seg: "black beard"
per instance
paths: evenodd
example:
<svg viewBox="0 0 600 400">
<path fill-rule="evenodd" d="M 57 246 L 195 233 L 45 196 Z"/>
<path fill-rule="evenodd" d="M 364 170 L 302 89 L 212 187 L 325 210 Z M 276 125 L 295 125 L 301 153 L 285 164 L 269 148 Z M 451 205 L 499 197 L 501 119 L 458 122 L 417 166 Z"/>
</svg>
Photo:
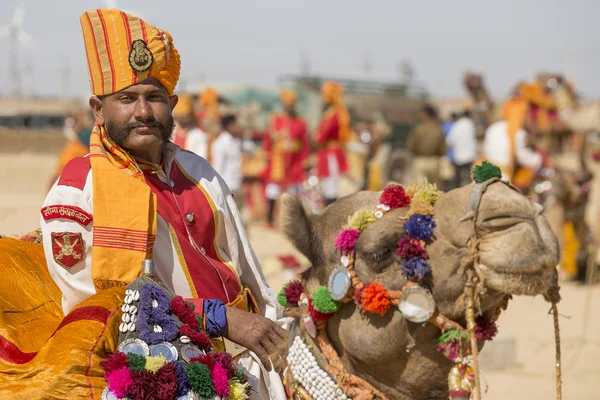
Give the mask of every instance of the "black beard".
<svg viewBox="0 0 600 400">
<path fill-rule="evenodd" d="M 174 119 L 170 114 L 166 124 L 164 124 L 155 119 L 144 121 L 139 121 L 127 123 L 119 127 L 112 121 L 107 121 L 105 126 L 108 137 L 119 146 L 123 148 L 123 144 L 130 134 L 132 129 L 142 126 L 155 127 L 159 129 L 161 137 L 164 143 L 171 139 L 174 129 Z"/>
</svg>

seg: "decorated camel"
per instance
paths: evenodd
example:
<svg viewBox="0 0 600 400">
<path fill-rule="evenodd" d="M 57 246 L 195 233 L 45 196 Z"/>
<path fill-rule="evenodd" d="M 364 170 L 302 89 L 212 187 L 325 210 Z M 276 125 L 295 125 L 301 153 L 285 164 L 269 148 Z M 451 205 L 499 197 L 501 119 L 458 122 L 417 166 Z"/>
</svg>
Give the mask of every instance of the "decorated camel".
<svg viewBox="0 0 600 400">
<path fill-rule="evenodd" d="M 296 199 L 285 198 L 284 230 L 289 238 L 313 263 L 300 282 L 290 282 L 277 298 L 300 323 L 292 328 L 285 383 L 293 399 L 448 399 L 467 399 L 478 394 L 477 351 L 496 333 L 495 322 L 512 295 L 544 295 L 555 311 L 559 300 L 556 269 L 558 255 L 557 242 L 541 212 L 541 207 L 530 202 L 509 184 L 499 181 L 500 170 L 486 163 L 474 173 L 475 184 L 443 194 L 430 185 L 406 187 L 390 186 L 380 193 L 363 191 L 339 200 L 318 215 L 310 215 Z M 152 261 L 144 262 L 144 275 L 123 287 L 113 287 L 90 297 L 63 316 L 60 291 L 49 276 L 39 238 L 34 235 L 18 239 L 0 238 L 0 373 L 0 399 L 44 398 L 151 399 L 210 399 L 247 400 L 253 389 L 233 356 L 224 352 L 222 342 L 211 340 L 203 323 L 196 316 L 193 306 L 153 279 Z"/>
<path fill-rule="evenodd" d="M 495 322 L 513 295 L 544 295 L 546 300 L 555 303 L 559 300 L 557 281 L 558 243 L 542 213 L 542 207 L 533 203 L 507 183 L 500 181 L 490 164 L 483 164 L 492 169 L 475 176 L 476 183 L 442 194 L 429 185 L 404 188 L 398 185 L 389 186 L 382 192 L 360 192 L 341 199 L 317 215 L 309 214 L 297 200 L 289 196 L 284 199 L 283 228 L 288 238 L 313 264 L 300 280 L 288 283 L 280 293 L 279 300 L 300 323 L 292 334 L 287 384 L 294 399 L 448 399 L 469 399 L 472 391 L 477 395 L 477 351 L 496 334 Z"/>
</svg>

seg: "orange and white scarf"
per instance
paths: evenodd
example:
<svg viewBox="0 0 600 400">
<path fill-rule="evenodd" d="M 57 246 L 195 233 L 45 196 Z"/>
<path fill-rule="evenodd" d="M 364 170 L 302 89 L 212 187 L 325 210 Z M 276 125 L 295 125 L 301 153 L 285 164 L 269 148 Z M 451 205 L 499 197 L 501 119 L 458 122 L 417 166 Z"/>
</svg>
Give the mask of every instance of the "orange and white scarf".
<svg viewBox="0 0 600 400">
<path fill-rule="evenodd" d="M 157 215 L 157 201 L 149 186 L 145 182 L 144 174 L 134 159 L 124 150 L 109 139 L 104 126 L 96 125 L 91 135 L 90 148 L 90 156 L 93 184 L 93 213 L 94 217 L 92 261 L 92 278 L 97 291 L 116 286 L 124 286 L 141 275 L 143 260 L 152 258 L 152 251 L 156 235 Z"/>
</svg>

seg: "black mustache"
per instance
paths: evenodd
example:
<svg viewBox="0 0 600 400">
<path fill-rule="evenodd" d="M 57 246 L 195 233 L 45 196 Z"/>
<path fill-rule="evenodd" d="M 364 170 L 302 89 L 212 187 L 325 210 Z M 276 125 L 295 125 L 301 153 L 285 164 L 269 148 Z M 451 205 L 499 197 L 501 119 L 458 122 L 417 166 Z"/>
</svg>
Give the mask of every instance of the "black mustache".
<svg viewBox="0 0 600 400">
<path fill-rule="evenodd" d="M 141 127 L 155 127 L 164 129 L 164 125 L 158 121 L 154 120 L 152 121 L 140 122 L 142 121 L 128 123 L 123 127 L 124 129 L 129 130 Z"/>
</svg>

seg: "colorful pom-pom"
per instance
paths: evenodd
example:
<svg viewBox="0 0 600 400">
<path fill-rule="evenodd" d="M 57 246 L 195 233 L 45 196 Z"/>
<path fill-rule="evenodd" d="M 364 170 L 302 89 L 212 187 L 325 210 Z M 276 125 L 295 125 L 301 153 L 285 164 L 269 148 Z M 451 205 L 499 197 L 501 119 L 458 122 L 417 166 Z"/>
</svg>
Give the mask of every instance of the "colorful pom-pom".
<svg viewBox="0 0 600 400">
<path fill-rule="evenodd" d="M 355 229 L 361 231 L 365 229 L 368 225 L 377 220 L 373 212 L 363 208 L 357 211 L 352 215 L 348 219 L 347 224 L 349 228 Z"/>
<path fill-rule="evenodd" d="M 497 166 L 487 161 L 483 161 L 480 165 L 473 167 L 471 175 L 475 183 L 482 183 L 490 179 L 495 178 L 502 178 L 502 173 L 501 169 Z"/>
<path fill-rule="evenodd" d="M 174 363 L 167 363 L 156 372 L 155 377 L 155 391 L 152 399 L 161 400 L 172 400 L 176 396 L 178 389 L 176 366 Z"/>
<path fill-rule="evenodd" d="M 439 192 L 435 184 L 431 184 L 426 181 L 424 185 L 419 188 L 413 197 L 413 201 L 416 200 L 421 200 L 426 202 L 433 206 L 439 197 Z"/>
<path fill-rule="evenodd" d="M 228 379 L 231 379 L 235 377 L 236 371 L 231 354 L 224 352 L 216 351 L 212 351 L 214 352 L 209 353 L 212 359 L 214 364 L 219 363 L 227 370 Z"/>
<path fill-rule="evenodd" d="M 190 388 L 186 370 L 185 369 L 184 364 L 180 362 L 175 362 L 175 367 L 177 390 L 176 397 L 180 397 L 184 395 L 189 392 Z"/>
<path fill-rule="evenodd" d="M 108 356 L 105 360 L 101 362 L 101 366 L 103 367 L 105 372 L 104 375 L 106 377 L 115 371 L 124 368 L 128 367 L 127 359 L 128 360 L 127 355 L 118 351 Z"/>
<path fill-rule="evenodd" d="M 404 227 L 405 230 L 411 237 L 428 242 L 432 238 L 436 224 L 431 215 L 414 214 L 410 216 Z"/>
<path fill-rule="evenodd" d="M 410 197 L 406 195 L 404 188 L 400 185 L 393 185 L 385 188 L 382 193 L 380 197 L 379 203 L 389 206 L 391 210 L 392 209 L 409 206 L 411 201 Z"/>
<path fill-rule="evenodd" d="M 205 398 L 212 398 L 215 394 L 215 390 L 213 384 L 210 370 L 206 365 L 196 362 L 192 362 L 185 367 L 188 374 L 188 380 L 192 391 Z"/>
<path fill-rule="evenodd" d="M 133 383 L 129 387 L 126 392 L 126 398 L 133 399 L 147 399 L 154 398 L 154 394 L 156 390 L 156 380 L 155 374 L 151 372 L 143 370 L 144 371 L 134 372 L 132 374 Z"/>
<path fill-rule="evenodd" d="M 131 372 L 127 367 L 126 367 L 113 371 L 107 378 L 109 390 L 118 398 L 122 398 L 126 397 L 126 392 L 129 387 L 133 384 L 133 380 Z"/>
<path fill-rule="evenodd" d="M 334 314 L 332 313 L 322 313 L 315 309 L 314 305 L 312 300 L 309 300 L 308 309 L 308 311 L 310 315 L 314 321 L 326 321 L 331 318 Z"/>
<path fill-rule="evenodd" d="M 427 252 L 421 241 L 407 236 L 400 240 L 397 244 L 398 248 L 395 253 L 397 255 L 403 259 L 406 260 L 417 257 L 425 259 L 428 257 Z"/>
<path fill-rule="evenodd" d="M 432 215 L 434 212 L 434 206 L 427 201 L 422 199 L 413 199 L 410 205 L 409 212 L 409 216 L 415 214 Z"/>
<path fill-rule="evenodd" d="M 372 283 L 365 286 L 361 293 L 361 304 L 363 312 L 367 312 L 376 313 L 382 316 L 386 314 L 389 309 L 390 301 L 389 293 L 385 287 L 379 283 Z"/>
<path fill-rule="evenodd" d="M 291 280 L 284 288 L 284 294 L 287 300 L 287 303 L 292 307 L 297 307 L 301 296 L 304 290 L 303 286 L 301 282 L 297 280 Z"/>
<path fill-rule="evenodd" d="M 437 350 L 443 353 L 449 360 L 454 361 L 459 357 L 463 358 L 463 348 L 467 348 L 469 340 L 469 336 L 468 332 L 457 329 L 451 329 L 438 338 L 437 343 L 438 343 Z"/>
<path fill-rule="evenodd" d="M 213 368 L 211 373 L 214 387 L 216 394 L 222 398 L 227 398 L 230 393 L 228 382 L 227 371 L 220 363 L 216 363 Z"/>
<path fill-rule="evenodd" d="M 289 307 L 289 303 L 288 302 L 284 292 L 285 288 L 284 286 L 278 293 L 277 296 L 278 303 L 282 306 L 286 308 Z"/>
<path fill-rule="evenodd" d="M 248 384 L 243 384 L 236 380 L 233 381 L 229 383 L 230 392 L 228 400 L 247 400 L 249 397 L 246 391 Z"/>
<path fill-rule="evenodd" d="M 412 199 L 416 193 L 419 189 L 418 183 L 414 182 L 412 184 L 408 186 L 405 190 L 406 195 L 410 197 Z"/>
<path fill-rule="evenodd" d="M 146 361 L 145 370 L 152 372 L 155 372 L 159 370 L 162 366 L 166 364 L 167 361 L 165 357 L 161 355 L 157 356 L 150 356 L 146 357 Z"/>
<path fill-rule="evenodd" d="M 312 302 L 315 309 L 321 313 L 328 314 L 337 312 L 340 306 L 340 303 L 332 299 L 330 295 L 329 290 L 326 286 L 319 286 L 313 295 Z"/>
<path fill-rule="evenodd" d="M 478 341 L 491 341 L 496 335 L 498 331 L 497 327 L 494 321 L 489 320 L 483 316 L 477 318 L 475 327 L 474 328 L 475 336 Z"/>
<path fill-rule="evenodd" d="M 144 370 L 146 366 L 146 358 L 145 356 L 132 353 L 128 353 L 127 363 L 128 363 L 130 370 L 136 372 Z"/>
<path fill-rule="evenodd" d="M 360 235 L 361 231 L 357 229 L 344 229 L 338 233 L 335 237 L 335 245 L 340 251 L 345 252 L 350 252 L 354 250 L 357 240 Z"/>
<path fill-rule="evenodd" d="M 401 267 L 402 270 L 407 279 L 414 282 L 418 281 L 422 279 L 431 271 L 431 267 L 425 259 L 421 258 L 412 258 L 407 260 L 403 260 Z"/>
</svg>

